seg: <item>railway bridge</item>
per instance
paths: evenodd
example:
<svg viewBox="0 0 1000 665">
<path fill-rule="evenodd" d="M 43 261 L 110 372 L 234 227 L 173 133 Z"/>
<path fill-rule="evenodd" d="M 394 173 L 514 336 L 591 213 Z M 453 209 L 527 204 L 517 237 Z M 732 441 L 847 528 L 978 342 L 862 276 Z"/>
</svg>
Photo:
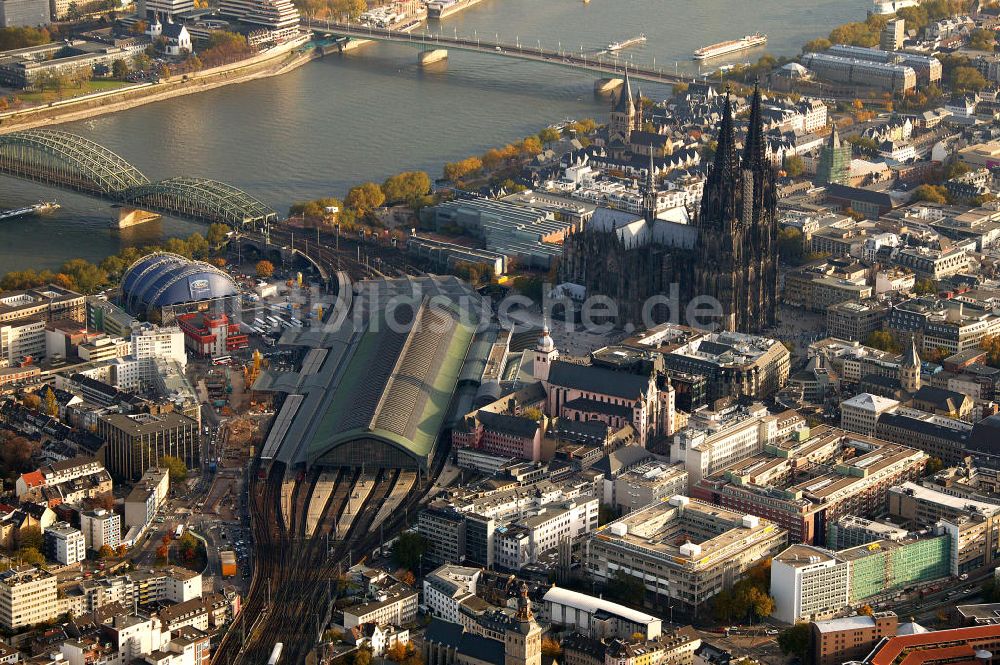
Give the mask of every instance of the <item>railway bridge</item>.
<svg viewBox="0 0 1000 665">
<path fill-rule="evenodd" d="M 227 184 L 204 178 L 178 177 L 152 182 L 136 167 L 109 149 L 81 136 L 62 131 L 46 129 L 32 129 L 0 135 L 0 173 L 53 186 L 107 200 L 124 208 L 182 217 L 207 223 L 221 222 L 238 228 L 263 226 L 278 220 L 278 213 L 246 192 Z"/>
</svg>

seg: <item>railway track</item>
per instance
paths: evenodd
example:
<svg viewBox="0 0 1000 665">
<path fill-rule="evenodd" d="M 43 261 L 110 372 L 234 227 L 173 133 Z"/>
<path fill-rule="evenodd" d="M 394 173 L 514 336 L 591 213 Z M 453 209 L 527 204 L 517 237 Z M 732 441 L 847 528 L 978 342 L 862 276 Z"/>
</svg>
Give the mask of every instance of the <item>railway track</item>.
<svg viewBox="0 0 1000 665">
<path fill-rule="evenodd" d="M 337 582 L 351 564 L 381 544 L 381 533 L 392 534 L 406 526 L 406 519 L 425 498 L 433 484 L 428 480 L 423 489 L 416 485 L 386 518 L 382 529 L 371 528 L 393 494 L 393 489 L 404 475 L 399 469 L 380 469 L 373 488 L 345 534 L 334 542 L 332 530 L 348 504 L 351 489 L 362 473 L 360 469 L 341 469 L 313 537 L 305 537 L 306 516 L 311 495 L 319 478 L 319 469 L 314 469 L 300 476 L 293 491 L 288 529 L 281 521 L 281 491 L 287 469 L 280 463 L 272 464 L 265 478 L 259 477 L 259 460 L 252 468 L 250 486 L 251 523 L 256 559 L 251 585 L 239 620 L 225 635 L 212 660 L 214 665 L 255 665 L 265 662 L 277 641 L 284 644 L 283 662 L 302 663 L 314 647 L 337 594 Z M 439 445 L 428 476 L 431 480 L 439 475 L 444 466 L 448 445 Z"/>
</svg>

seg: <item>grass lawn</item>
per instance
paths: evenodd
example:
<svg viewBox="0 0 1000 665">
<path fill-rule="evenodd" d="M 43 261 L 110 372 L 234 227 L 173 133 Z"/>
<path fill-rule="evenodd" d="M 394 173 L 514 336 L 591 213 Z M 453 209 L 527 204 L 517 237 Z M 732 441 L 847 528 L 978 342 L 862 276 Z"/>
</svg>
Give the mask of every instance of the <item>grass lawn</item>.
<svg viewBox="0 0 1000 665">
<path fill-rule="evenodd" d="M 79 87 L 69 87 L 60 91 L 47 89 L 43 91 L 18 93 L 17 97 L 27 105 L 34 106 L 94 93 L 112 90 L 135 84 L 114 80 L 95 80 L 85 82 Z"/>
</svg>

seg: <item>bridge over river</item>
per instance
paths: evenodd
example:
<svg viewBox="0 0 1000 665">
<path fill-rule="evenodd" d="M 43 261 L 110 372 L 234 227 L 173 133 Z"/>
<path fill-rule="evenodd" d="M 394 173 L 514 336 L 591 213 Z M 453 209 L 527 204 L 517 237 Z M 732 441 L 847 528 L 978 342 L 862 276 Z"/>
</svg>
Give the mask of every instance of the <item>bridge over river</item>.
<svg viewBox="0 0 1000 665">
<path fill-rule="evenodd" d="M 75 134 L 50 129 L 33 129 L 0 135 L 0 173 L 47 184 L 111 201 L 127 210 L 146 211 L 182 217 L 208 223 L 220 222 L 236 227 L 265 225 L 278 219 L 276 211 L 240 189 L 214 180 L 184 176 L 152 182 L 134 166 L 107 148 Z"/>
<path fill-rule="evenodd" d="M 311 23 L 312 32 L 325 37 L 343 37 L 359 40 L 369 40 L 407 44 L 423 49 L 461 50 L 545 63 L 614 76 L 622 76 L 627 72 L 630 78 L 668 85 L 692 81 L 692 76 L 667 71 L 655 65 L 655 57 L 651 65 L 638 65 L 603 51 L 598 53 L 566 49 L 561 46 L 554 50 L 544 48 L 540 43 L 526 44 L 518 40 L 512 43 L 459 35 L 449 36 L 443 33 L 432 34 L 401 29 L 383 28 L 360 24 L 324 21 L 315 21 Z"/>
</svg>

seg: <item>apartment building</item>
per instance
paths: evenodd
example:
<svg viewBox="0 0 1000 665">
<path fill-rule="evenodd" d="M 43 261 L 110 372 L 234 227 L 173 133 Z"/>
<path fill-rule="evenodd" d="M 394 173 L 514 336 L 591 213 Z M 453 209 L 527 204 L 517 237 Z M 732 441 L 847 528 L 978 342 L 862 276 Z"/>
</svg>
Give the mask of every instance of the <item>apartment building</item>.
<svg viewBox="0 0 1000 665">
<path fill-rule="evenodd" d="M 51 573 L 35 567 L 25 566 L 11 569 L 0 573 L 0 626 L 8 630 L 16 630 L 54 619 L 58 616 L 57 601 L 57 577 Z"/>
<path fill-rule="evenodd" d="M 80 512 L 81 529 L 88 550 L 98 551 L 105 546 L 115 549 L 121 544 L 121 516 L 116 513 L 102 509 Z"/>
<path fill-rule="evenodd" d="M 151 467 L 145 471 L 139 482 L 134 485 L 124 502 L 124 523 L 126 528 L 142 527 L 151 522 L 156 512 L 167 498 L 169 491 L 169 471 L 164 467 Z"/>
<path fill-rule="evenodd" d="M 366 623 L 387 624 L 401 626 L 414 620 L 417 614 L 419 593 L 401 582 L 380 588 L 377 599 L 344 608 L 344 628 L 351 629 Z"/>
<path fill-rule="evenodd" d="M 43 533 L 45 550 L 45 554 L 62 565 L 73 565 L 86 559 L 86 544 L 85 539 L 81 531 L 72 527 L 67 522 L 58 522 L 45 529 Z"/>
</svg>

